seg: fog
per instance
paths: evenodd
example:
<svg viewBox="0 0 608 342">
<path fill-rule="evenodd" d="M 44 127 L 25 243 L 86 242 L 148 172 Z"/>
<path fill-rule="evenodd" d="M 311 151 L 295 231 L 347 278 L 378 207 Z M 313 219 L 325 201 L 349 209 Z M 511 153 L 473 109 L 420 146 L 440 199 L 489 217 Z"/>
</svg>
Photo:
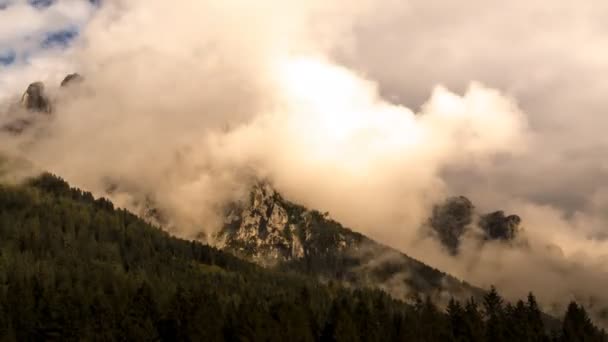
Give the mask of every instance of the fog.
<svg viewBox="0 0 608 342">
<path fill-rule="evenodd" d="M 166 229 L 188 238 L 210 235 L 220 227 L 222 206 L 243 196 L 254 179 L 267 179 L 289 199 L 326 212 L 343 224 L 478 286 L 494 284 L 509 297 L 518 298 L 533 290 L 545 307 L 574 300 L 608 303 L 604 289 L 608 282 L 608 245 L 606 224 L 605 151 L 603 97 L 608 89 L 605 78 L 608 51 L 604 49 L 607 29 L 601 20 L 608 6 L 598 1 L 556 4 L 548 1 L 417 1 L 305 1 L 183 1 L 178 4 L 162 1 L 105 1 L 68 52 L 7 75 L 33 77 L 45 81 L 56 112 L 19 137 L 1 136 L 6 153 L 30 160 L 37 169 L 54 171 L 75 185 L 112 198 L 119 205 L 138 211 L 151 201 L 166 217 Z M 464 241 L 463 253 L 454 258 L 434 240 L 420 237 L 419 230 L 434 204 L 451 194 L 468 196 L 480 212 L 502 209 L 521 215 L 527 248 L 489 242 L 479 249 L 474 239 Z M 69 68 L 86 76 L 84 84 L 58 89 L 58 82 Z M 32 79 L 12 83 L 15 99 Z M 8 108 L 2 120 L 25 114 Z"/>
</svg>

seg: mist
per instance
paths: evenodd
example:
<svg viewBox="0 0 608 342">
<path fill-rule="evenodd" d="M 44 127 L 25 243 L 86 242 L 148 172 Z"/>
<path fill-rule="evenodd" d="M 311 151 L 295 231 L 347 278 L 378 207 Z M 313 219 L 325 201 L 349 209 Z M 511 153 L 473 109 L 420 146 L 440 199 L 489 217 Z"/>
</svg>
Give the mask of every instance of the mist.
<svg viewBox="0 0 608 342">
<path fill-rule="evenodd" d="M 160 1 L 117 1 L 106 1 L 58 63 L 41 62 L 21 74 L 37 78 L 14 82 L 15 100 L 31 80 L 45 80 L 56 111 L 22 136 L 0 136 L 5 152 L 29 160 L 37 169 L 52 171 L 77 186 L 111 198 L 117 205 L 141 212 L 150 201 L 166 216 L 166 229 L 184 238 L 210 237 L 221 226 L 223 205 L 243 197 L 256 179 L 266 179 L 290 200 L 324 211 L 343 224 L 478 286 L 494 284 L 512 299 L 535 291 L 544 307 L 565 305 L 569 299 L 608 303 L 603 290 L 608 282 L 608 246 L 605 209 L 606 201 L 602 104 L 607 85 L 604 79 L 608 51 L 601 50 L 606 36 L 600 20 L 608 6 L 592 0 L 588 6 L 516 1 L 509 3 L 469 1 L 455 5 L 429 1 L 284 2 L 278 1 L 181 1 L 178 5 Z M 435 240 L 420 238 L 419 229 L 435 203 L 450 195 L 467 195 L 481 211 L 504 209 L 522 216 L 527 249 L 495 243 L 476 248 L 474 239 L 465 241 L 462 255 L 452 257 Z M 58 83 L 69 68 L 86 76 L 84 84 L 60 90 Z M 19 114 L 8 108 L 0 123 Z"/>
</svg>

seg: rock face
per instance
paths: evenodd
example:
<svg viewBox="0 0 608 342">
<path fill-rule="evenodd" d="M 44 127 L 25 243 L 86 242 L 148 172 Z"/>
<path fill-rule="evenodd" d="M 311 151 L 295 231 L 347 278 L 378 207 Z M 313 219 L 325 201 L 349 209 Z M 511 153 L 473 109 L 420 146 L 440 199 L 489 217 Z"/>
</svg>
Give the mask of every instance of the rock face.
<svg viewBox="0 0 608 342">
<path fill-rule="evenodd" d="M 73 73 L 68 75 L 62 80 L 62 81 L 60 85 L 61 87 L 65 87 L 70 86 L 81 82 L 85 79 L 79 74 L 77 73 Z"/>
<path fill-rule="evenodd" d="M 434 207 L 431 218 L 429 220 L 429 224 L 441 242 L 448 250 L 453 255 L 457 254 L 460 244 L 460 239 L 466 229 L 473 221 L 474 207 L 471 201 L 467 198 L 463 196 L 453 197 L 447 199 L 442 203 Z"/>
<path fill-rule="evenodd" d="M 250 194 L 249 203 L 231 206 L 226 217 L 226 224 L 220 236 L 225 239 L 226 246 L 234 252 L 264 264 L 291 261 L 301 259 L 309 255 L 320 255 L 334 253 L 340 253 L 360 242 L 361 236 L 338 231 L 322 232 L 317 228 L 320 220 L 325 220 L 324 216 L 315 211 L 310 211 L 286 201 L 271 187 L 267 184 L 260 183 L 255 186 Z"/>
<path fill-rule="evenodd" d="M 51 103 L 45 92 L 45 88 L 43 82 L 34 82 L 29 85 L 23 95 L 22 95 L 20 103 L 10 107 L 8 112 L 9 116 L 8 122 L 1 126 L 0 130 L 12 134 L 16 135 L 20 134 L 34 124 L 36 120 L 40 117 L 38 114 L 49 114 L 52 112 Z"/>
<path fill-rule="evenodd" d="M 519 226 L 521 222 L 521 218 L 516 215 L 512 215 L 506 216 L 503 211 L 498 211 L 483 215 L 480 219 L 479 225 L 482 229 L 484 231 L 486 240 L 496 240 L 509 241 L 515 239 L 519 230 Z"/>
<path fill-rule="evenodd" d="M 432 214 L 428 222 L 431 232 L 452 255 L 458 255 L 462 237 L 468 230 L 475 228 L 473 222 L 478 220 L 477 225 L 482 234 L 481 239 L 481 244 L 485 241 L 497 241 L 506 242 L 514 240 L 520 231 L 521 218 L 516 215 L 511 215 L 507 216 L 503 211 L 497 211 L 477 216 L 475 212 L 475 207 L 469 199 L 463 196 L 449 198 L 434 207 Z"/>
<path fill-rule="evenodd" d="M 29 85 L 22 96 L 18 108 L 16 105 L 9 110 L 9 114 L 13 114 L 14 117 L 9 122 L 4 124 L 0 129 L 2 131 L 16 135 L 20 134 L 33 125 L 39 117 L 31 114 L 51 114 L 53 110 L 50 99 L 46 93 L 44 83 L 40 82 L 34 82 Z M 66 76 L 61 83 L 61 87 L 67 87 L 81 82 L 84 79 L 79 74 L 74 73 Z"/>
<path fill-rule="evenodd" d="M 308 275 L 327 280 L 345 282 L 354 286 L 376 287 L 381 288 L 397 297 L 405 299 L 416 294 L 428 295 L 439 300 L 448 292 L 453 296 L 464 298 L 482 292 L 475 288 L 391 248 L 380 244 L 343 226 L 316 210 L 310 210 L 286 200 L 267 184 L 258 184 L 253 188 L 247 201 L 232 205 L 227 211 L 225 225 L 219 235 L 224 244 L 224 249 L 244 258 L 265 266 Z"/>
<path fill-rule="evenodd" d="M 21 102 L 24 107 L 29 111 L 44 113 L 51 113 L 51 107 L 50 102 L 44 91 L 44 84 L 41 82 L 36 82 L 29 85 L 22 97 Z"/>
</svg>

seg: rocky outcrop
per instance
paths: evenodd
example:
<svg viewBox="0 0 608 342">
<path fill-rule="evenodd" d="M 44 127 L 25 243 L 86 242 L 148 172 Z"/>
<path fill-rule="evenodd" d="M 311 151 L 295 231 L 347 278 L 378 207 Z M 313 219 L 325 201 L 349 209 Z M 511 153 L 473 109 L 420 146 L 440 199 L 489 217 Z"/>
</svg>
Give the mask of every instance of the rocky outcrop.
<svg viewBox="0 0 608 342">
<path fill-rule="evenodd" d="M 434 207 L 426 228 L 430 228 L 431 234 L 437 238 L 450 254 L 455 255 L 459 253 L 462 237 L 470 230 L 474 230 L 481 233 L 480 242 L 491 241 L 507 242 L 515 239 L 520 231 L 521 218 L 516 215 L 507 215 L 502 211 L 497 211 L 481 215 L 475 213 L 475 207 L 469 199 L 463 196 L 449 198 Z M 473 222 L 477 221 L 477 227 Z"/>
<path fill-rule="evenodd" d="M 83 81 L 84 79 L 80 74 L 76 73 L 72 73 L 72 74 L 67 75 L 62 81 L 60 85 L 61 87 L 65 87 L 74 85 L 79 83 Z"/>
<path fill-rule="evenodd" d="M 503 211 L 495 211 L 481 216 L 479 223 L 480 227 L 484 233 L 484 239 L 489 240 L 510 241 L 515 239 L 519 230 L 519 226 L 521 222 L 521 218 L 516 215 L 511 215 L 507 216 Z"/>
<path fill-rule="evenodd" d="M 223 249 L 261 265 L 309 275 L 323 279 L 345 282 L 353 286 L 374 287 L 380 288 L 401 299 L 406 299 L 411 295 L 428 295 L 440 301 L 447 292 L 456 297 L 465 298 L 481 292 L 475 288 L 389 247 L 385 246 L 347 228 L 318 211 L 310 210 L 286 200 L 268 184 L 260 183 L 253 187 L 248 199 L 242 203 L 233 204 L 227 210 L 225 225 L 218 236 L 223 242 Z"/>
<path fill-rule="evenodd" d="M 22 133 L 33 125 L 40 117 L 32 114 L 51 114 L 53 110 L 52 105 L 52 101 L 46 92 L 44 83 L 40 82 L 34 82 L 29 85 L 23 94 L 19 105 L 9 107 L 9 117 L 12 116 L 0 129 L 2 131 L 17 135 Z M 61 83 L 61 87 L 68 87 L 80 83 L 83 79 L 81 75 L 74 73 L 66 76 Z"/>
<path fill-rule="evenodd" d="M 220 235 L 224 242 L 226 247 L 237 254 L 242 255 L 264 264 L 272 264 L 301 259 L 308 255 L 338 252 L 342 252 L 356 245 L 356 238 L 336 231 L 330 236 L 323 236 L 315 229 L 319 219 L 323 219 L 323 215 L 315 211 L 306 210 L 283 199 L 269 184 L 259 183 L 252 189 L 248 202 L 231 205 L 226 216 L 225 225 Z"/>
<path fill-rule="evenodd" d="M 467 198 L 463 196 L 453 197 L 447 199 L 441 204 L 434 206 L 431 217 L 429 220 L 429 225 L 443 245 L 452 254 L 457 254 L 460 244 L 460 239 L 466 229 L 473 221 L 474 207 L 471 201 Z"/>
<path fill-rule="evenodd" d="M 44 113 L 51 113 L 51 104 L 49 99 L 45 93 L 44 86 L 43 82 L 36 82 L 29 85 L 22 97 L 21 102 L 24 108 L 28 110 L 28 111 Z"/>
<path fill-rule="evenodd" d="M 20 102 L 9 107 L 6 120 L 7 122 L 2 125 L 0 130 L 15 135 L 20 134 L 34 124 L 39 117 L 39 114 L 49 114 L 52 112 L 51 103 L 45 91 L 44 83 L 40 82 L 34 82 L 29 85 L 21 98 Z"/>
</svg>

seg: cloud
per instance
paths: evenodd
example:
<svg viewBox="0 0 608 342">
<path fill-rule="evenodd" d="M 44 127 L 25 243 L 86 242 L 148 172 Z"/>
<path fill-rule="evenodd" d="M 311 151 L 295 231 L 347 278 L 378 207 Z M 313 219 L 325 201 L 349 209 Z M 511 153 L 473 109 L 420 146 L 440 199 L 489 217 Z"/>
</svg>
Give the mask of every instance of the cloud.
<svg viewBox="0 0 608 342">
<path fill-rule="evenodd" d="M 44 8 L 38 8 L 24 1 L 18 1 L 10 3 L 4 9 L 0 11 L 0 45 L 16 44 L 23 45 L 29 39 L 36 36 L 43 35 L 47 32 L 51 32 L 58 31 L 70 26 L 84 24 L 90 16 L 92 11 L 92 7 L 88 2 L 72 0 L 61 0 L 55 2 Z"/>
<path fill-rule="evenodd" d="M 71 41 L 77 37 L 78 33 L 78 29 L 73 27 L 71 28 L 66 28 L 66 29 L 54 32 L 49 32 L 45 34 L 45 37 L 41 44 L 42 48 L 47 49 L 55 47 L 68 47 Z"/>
<path fill-rule="evenodd" d="M 496 154 L 516 152 L 524 148 L 526 125 L 524 117 L 513 100 L 474 82 L 463 95 L 457 95 L 440 86 L 428 90 L 431 97 L 419 113 L 381 98 L 375 82 L 325 58 L 343 39 L 348 41 L 354 21 L 375 7 L 371 1 L 348 6 L 350 12 L 329 26 L 324 24 L 345 8 L 345 3 L 327 4 L 320 1 L 287 5 L 271 0 L 256 5 L 232 0 L 224 4 L 188 2 L 182 6 L 169 6 L 164 2 L 107 2 L 82 34 L 81 46 L 74 50 L 73 58 L 87 76 L 91 89 L 61 99 L 52 138 L 38 146 L 30 144 L 27 153 L 41 164 L 90 187 L 101 189 L 105 178 L 117 178 L 138 188 L 148 188 L 162 179 L 168 183 L 155 190 L 158 200 L 175 189 L 206 194 L 204 187 L 190 186 L 190 182 L 213 183 L 213 176 L 225 177 L 235 169 L 250 169 L 252 173 L 273 178 L 281 189 L 310 206 L 325 207 L 346 223 L 364 230 L 379 226 L 388 231 L 399 224 L 416 222 L 445 185 L 437 173 L 445 166 L 472 162 L 481 163 Z M 378 194 L 378 205 L 365 216 L 366 195 L 340 206 L 340 193 L 355 190 Z M 172 171 L 177 153 L 185 154 L 184 169 Z M 140 174 L 140 164 L 155 163 L 148 176 Z M 158 26 L 158 18 L 180 18 Z M 413 206 L 417 210 L 404 210 L 400 202 Z M 361 212 L 358 221 L 349 216 L 351 212 Z M 183 203 L 165 204 L 178 210 Z M 269 15 L 274 11 L 281 11 L 280 19 Z M 173 171 L 175 179 L 166 179 Z M 89 140 L 90 144 L 73 142 Z"/>
<path fill-rule="evenodd" d="M 591 1 L 584 3 L 555 3 L 547 1 L 469 1 L 454 3 L 412 0 L 403 6 L 373 13 L 355 26 L 349 49 L 335 51 L 334 56 L 343 64 L 377 81 L 382 95 L 396 102 L 416 108 L 426 101 L 427 89 L 439 82 L 456 91 L 462 91 L 472 79 L 502 90 L 517 100 L 529 123 L 530 135 L 523 153 L 502 156 L 489 163 L 451 165 L 442 170 L 446 191 L 452 195 L 466 194 L 482 212 L 503 209 L 521 216 L 527 234 L 536 247 L 527 251 L 511 250 L 497 246 L 456 261 L 419 242 L 409 244 L 391 236 L 383 241 L 397 245 L 420 258 L 478 284 L 494 283 L 512 295 L 522 296 L 530 288 L 540 296 L 571 299 L 584 293 L 605 299 L 603 292 L 608 252 L 605 192 L 606 168 L 602 158 L 606 153 L 604 99 L 608 86 L 603 75 L 606 69 L 606 29 L 601 20 L 608 7 L 603 1 Z M 550 288 L 556 292 L 546 292 Z"/>
<path fill-rule="evenodd" d="M 601 76 L 606 67 L 605 50 L 606 31 L 600 17 L 608 8 L 602 1 L 589 1 L 584 4 L 564 3 L 556 4 L 545 1 L 513 1 L 506 3 L 474 0 L 450 4 L 442 2 L 413 0 L 399 10 L 382 11 L 368 22 L 358 25 L 351 50 L 339 53 L 343 62 L 379 81 L 382 93 L 402 103 L 415 107 L 423 102 L 428 88 L 439 82 L 455 90 L 464 89 L 471 78 L 503 90 L 517 99 L 537 137 L 528 154 L 504 160 L 485 169 L 468 170 L 468 177 L 462 169 L 454 178 L 456 193 L 472 187 L 470 181 L 489 183 L 498 192 L 532 199 L 545 204 L 556 205 L 570 211 L 583 208 L 590 197 L 585 196 L 599 187 L 606 174 L 599 157 L 607 149 L 603 131 L 603 93 L 608 86 Z M 558 168 L 561 172 L 546 172 Z"/>
<path fill-rule="evenodd" d="M 518 1 L 506 3 L 471 0 L 452 4 L 435 1 L 314 1 L 285 3 L 281 1 L 183 1 L 178 4 L 158 0 L 106 1 L 69 50 L 51 52 L 2 74 L 4 89 L 19 93 L 30 80 L 45 79 L 58 109 L 51 121 L 41 123 L 29 134 L 6 142 L 7 149 L 67 178 L 70 182 L 103 195 L 112 184 L 115 202 L 137 210 L 149 199 L 168 215 L 175 233 L 190 237 L 218 227 L 223 204 L 244 194 L 251 178 L 268 178 L 289 198 L 325 212 L 347 225 L 478 285 L 495 284 L 508 294 L 521 297 L 523 291 L 542 293 L 544 304 L 567 300 L 568 294 L 590 294 L 599 298 L 606 271 L 604 164 L 603 95 L 607 89 L 601 74 L 605 70 L 604 31 L 600 19 L 608 7 L 597 1 L 591 6 Z M 530 248 L 523 249 L 490 243 L 479 249 L 474 241 L 465 241 L 461 257 L 448 256 L 433 240 L 418 239 L 417 230 L 432 206 L 446 195 L 466 194 L 482 212 L 503 209 L 521 216 Z M 87 79 L 80 87 L 57 90 L 60 74 L 76 67 Z M 23 32 L 49 32 L 67 27 L 63 24 L 21 27 L 0 26 L 16 37 Z M 55 3 L 44 11 L 66 9 L 67 1 Z M 42 15 L 30 6 L 19 11 Z M 563 276 L 573 280 L 557 282 Z"/>
<path fill-rule="evenodd" d="M 8 50 L 0 54 L 0 64 L 8 65 L 13 63 L 15 61 L 16 57 L 16 56 L 15 52 L 11 50 Z"/>
<path fill-rule="evenodd" d="M 59 0 L 57 1 L 13 1 L 5 2 L 0 10 L 0 99 L 8 97 L 10 93 L 22 89 L 28 83 L 41 78 L 51 78 L 56 79 L 66 72 L 68 62 L 69 51 L 64 53 L 56 51 L 68 48 L 78 34 L 79 28 L 87 22 L 92 15 L 96 6 L 90 2 L 71 0 Z"/>
</svg>

